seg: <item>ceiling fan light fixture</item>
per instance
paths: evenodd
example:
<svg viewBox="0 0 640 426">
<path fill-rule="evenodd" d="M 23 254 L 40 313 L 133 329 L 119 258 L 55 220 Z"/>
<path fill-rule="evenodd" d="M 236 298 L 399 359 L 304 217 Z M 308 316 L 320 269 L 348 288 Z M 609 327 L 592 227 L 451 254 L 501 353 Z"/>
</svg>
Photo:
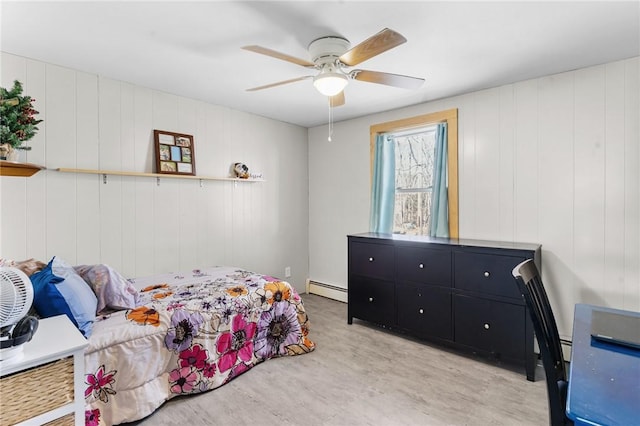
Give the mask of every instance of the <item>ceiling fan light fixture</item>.
<svg viewBox="0 0 640 426">
<path fill-rule="evenodd" d="M 313 83 L 317 90 L 322 94 L 326 96 L 334 96 L 340 93 L 345 88 L 348 83 L 348 77 L 343 74 L 335 72 L 324 72 L 314 77 Z"/>
</svg>

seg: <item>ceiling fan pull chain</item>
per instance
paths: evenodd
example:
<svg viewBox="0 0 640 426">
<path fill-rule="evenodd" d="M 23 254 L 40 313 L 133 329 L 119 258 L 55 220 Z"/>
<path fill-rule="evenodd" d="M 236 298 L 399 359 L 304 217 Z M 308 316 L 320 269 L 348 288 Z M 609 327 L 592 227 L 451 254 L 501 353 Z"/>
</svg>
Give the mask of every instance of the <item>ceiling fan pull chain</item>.
<svg viewBox="0 0 640 426">
<path fill-rule="evenodd" d="M 332 141 L 333 127 L 333 101 L 332 97 L 329 97 L 329 132 L 327 140 L 330 142 Z"/>
</svg>

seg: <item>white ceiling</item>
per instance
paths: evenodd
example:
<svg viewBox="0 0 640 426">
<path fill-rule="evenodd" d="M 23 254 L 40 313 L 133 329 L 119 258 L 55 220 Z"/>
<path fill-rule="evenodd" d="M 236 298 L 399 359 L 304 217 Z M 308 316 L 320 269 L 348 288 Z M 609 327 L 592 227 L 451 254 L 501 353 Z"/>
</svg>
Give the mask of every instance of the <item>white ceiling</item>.
<svg viewBox="0 0 640 426">
<path fill-rule="evenodd" d="M 308 60 L 306 48 L 313 39 L 329 35 L 345 36 L 354 46 L 386 27 L 403 34 L 408 42 L 360 64 L 358 68 L 426 78 L 423 88 L 413 91 L 352 80 L 345 90 L 346 104 L 334 109 L 334 120 L 338 121 L 523 80 L 640 55 L 640 1 L 539 2 L 325 1 L 257 1 L 253 2 L 227 1 L 96 2 L 80 1 L 10 2 L 2 0 L 0 46 L 3 51 L 113 78 L 307 127 L 323 124 L 329 120 L 328 100 L 314 89 L 309 79 L 256 92 L 246 92 L 245 89 L 311 74 L 313 70 L 241 49 L 245 45 L 255 44 Z"/>
</svg>

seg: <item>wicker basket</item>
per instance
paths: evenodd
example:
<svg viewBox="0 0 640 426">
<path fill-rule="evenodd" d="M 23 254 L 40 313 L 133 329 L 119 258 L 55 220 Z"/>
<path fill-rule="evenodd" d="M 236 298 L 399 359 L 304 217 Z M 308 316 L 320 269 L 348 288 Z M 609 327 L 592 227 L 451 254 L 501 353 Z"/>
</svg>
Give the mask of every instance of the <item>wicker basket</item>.
<svg viewBox="0 0 640 426">
<path fill-rule="evenodd" d="M 74 373 L 73 356 L 6 376 L 0 379 L 0 399 L 2 403 L 2 410 L 0 410 L 0 425 L 12 425 L 45 413 L 54 409 L 73 402 L 74 396 Z"/>
<path fill-rule="evenodd" d="M 72 426 L 75 424 L 74 421 L 74 414 L 70 414 L 55 420 L 47 423 L 42 426 Z"/>
</svg>

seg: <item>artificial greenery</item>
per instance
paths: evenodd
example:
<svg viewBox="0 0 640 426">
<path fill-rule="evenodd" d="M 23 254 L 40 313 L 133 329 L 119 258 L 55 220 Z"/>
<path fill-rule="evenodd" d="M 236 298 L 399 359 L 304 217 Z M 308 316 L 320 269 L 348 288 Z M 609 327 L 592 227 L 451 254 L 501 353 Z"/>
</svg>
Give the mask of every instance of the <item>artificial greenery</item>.
<svg viewBox="0 0 640 426">
<path fill-rule="evenodd" d="M 31 150 L 31 147 L 23 146 L 22 143 L 32 138 L 38 129 L 37 124 L 43 120 L 36 120 L 34 116 L 40 113 L 34 109 L 32 103 L 36 99 L 33 99 L 29 96 L 22 96 L 22 84 L 16 79 L 11 90 L 0 87 L 0 144 L 8 143 L 15 149 Z"/>
</svg>

